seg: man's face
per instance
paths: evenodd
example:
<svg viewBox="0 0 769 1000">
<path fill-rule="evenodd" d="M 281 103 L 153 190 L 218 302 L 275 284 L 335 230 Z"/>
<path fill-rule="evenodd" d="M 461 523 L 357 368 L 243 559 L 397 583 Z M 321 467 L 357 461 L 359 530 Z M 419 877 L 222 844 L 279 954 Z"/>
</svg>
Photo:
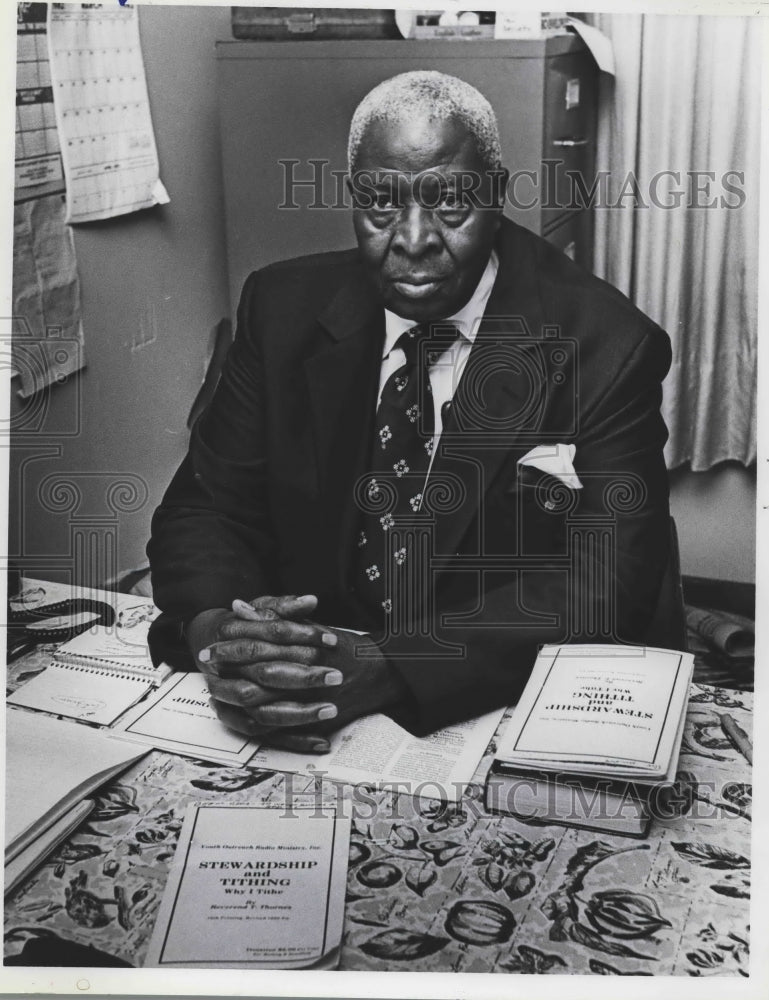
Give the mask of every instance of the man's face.
<svg viewBox="0 0 769 1000">
<path fill-rule="evenodd" d="M 491 176 L 480 158 L 474 139 L 462 125 L 453 121 L 435 121 L 419 117 L 407 123 L 373 122 L 363 137 L 350 187 L 354 201 L 353 221 L 360 250 L 381 295 L 385 307 L 403 317 L 419 322 L 443 319 L 453 314 L 468 302 L 487 263 L 498 227 L 506 173 Z"/>
</svg>

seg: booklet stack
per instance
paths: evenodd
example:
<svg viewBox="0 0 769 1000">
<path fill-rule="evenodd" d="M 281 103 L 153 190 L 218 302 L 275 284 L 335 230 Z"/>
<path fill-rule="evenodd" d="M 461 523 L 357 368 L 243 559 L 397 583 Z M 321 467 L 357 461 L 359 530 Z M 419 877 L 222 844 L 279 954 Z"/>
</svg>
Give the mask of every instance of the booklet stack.
<svg viewBox="0 0 769 1000">
<path fill-rule="evenodd" d="M 579 826 L 622 835 L 645 836 L 656 806 L 664 808 L 665 792 L 675 780 L 693 666 L 693 655 L 667 649 L 610 645 L 544 646 L 500 743 L 486 782 L 486 808 L 540 822 Z"/>
</svg>

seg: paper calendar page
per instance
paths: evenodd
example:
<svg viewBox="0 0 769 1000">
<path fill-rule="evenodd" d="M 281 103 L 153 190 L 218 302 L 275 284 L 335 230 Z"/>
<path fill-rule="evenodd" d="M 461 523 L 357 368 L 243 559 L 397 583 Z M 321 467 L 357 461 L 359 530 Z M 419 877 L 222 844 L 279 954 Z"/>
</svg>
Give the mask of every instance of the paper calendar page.
<svg viewBox="0 0 769 1000">
<path fill-rule="evenodd" d="M 46 32 L 46 20 L 45 7 L 40 4 L 20 4 L 17 11 L 17 41 L 15 186 L 17 191 L 16 200 L 30 196 L 28 189 L 46 185 L 45 194 L 64 189 L 58 132 L 56 126 Z"/>
<path fill-rule="evenodd" d="M 74 223 L 103 219 L 162 204 L 170 200 L 159 178 L 159 163 L 152 124 L 138 26 L 137 8 L 94 4 L 52 5 L 49 20 L 49 43 L 52 86 L 67 186 L 67 222 Z"/>
</svg>

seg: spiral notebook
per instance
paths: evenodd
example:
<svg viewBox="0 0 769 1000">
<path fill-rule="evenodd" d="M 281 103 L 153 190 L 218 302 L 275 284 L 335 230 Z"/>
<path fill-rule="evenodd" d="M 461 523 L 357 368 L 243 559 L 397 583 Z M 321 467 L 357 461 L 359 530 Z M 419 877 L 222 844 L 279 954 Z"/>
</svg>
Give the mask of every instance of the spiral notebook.
<svg viewBox="0 0 769 1000">
<path fill-rule="evenodd" d="M 155 668 L 149 655 L 147 640 L 150 622 L 159 613 L 152 604 L 138 602 L 135 606 L 121 610 L 114 625 L 108 627 L 96 626 L 65 643 L 54 653 L 53 662 L 7 699 L 9 704 L 105 726 L 111 725 L 126 711 L 166 678 L 172 671 L 165 663 Z"/>
</svg>

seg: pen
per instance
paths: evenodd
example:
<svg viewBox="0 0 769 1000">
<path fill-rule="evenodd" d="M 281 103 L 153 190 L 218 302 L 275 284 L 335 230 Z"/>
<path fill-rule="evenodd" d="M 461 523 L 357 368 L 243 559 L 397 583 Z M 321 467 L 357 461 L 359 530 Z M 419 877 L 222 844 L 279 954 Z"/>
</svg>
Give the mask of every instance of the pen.
<svg viewBox="0 0 769 1000">
<path fill-rule="evenodd" d="M 752 744 L 748 735 L 737 723 L 730 714 L 724 713 L 719 716 L 721 725 L 724 733 L 735 748 L 744 756 L 748 763 L 752 764 Z"/>
</svg>

